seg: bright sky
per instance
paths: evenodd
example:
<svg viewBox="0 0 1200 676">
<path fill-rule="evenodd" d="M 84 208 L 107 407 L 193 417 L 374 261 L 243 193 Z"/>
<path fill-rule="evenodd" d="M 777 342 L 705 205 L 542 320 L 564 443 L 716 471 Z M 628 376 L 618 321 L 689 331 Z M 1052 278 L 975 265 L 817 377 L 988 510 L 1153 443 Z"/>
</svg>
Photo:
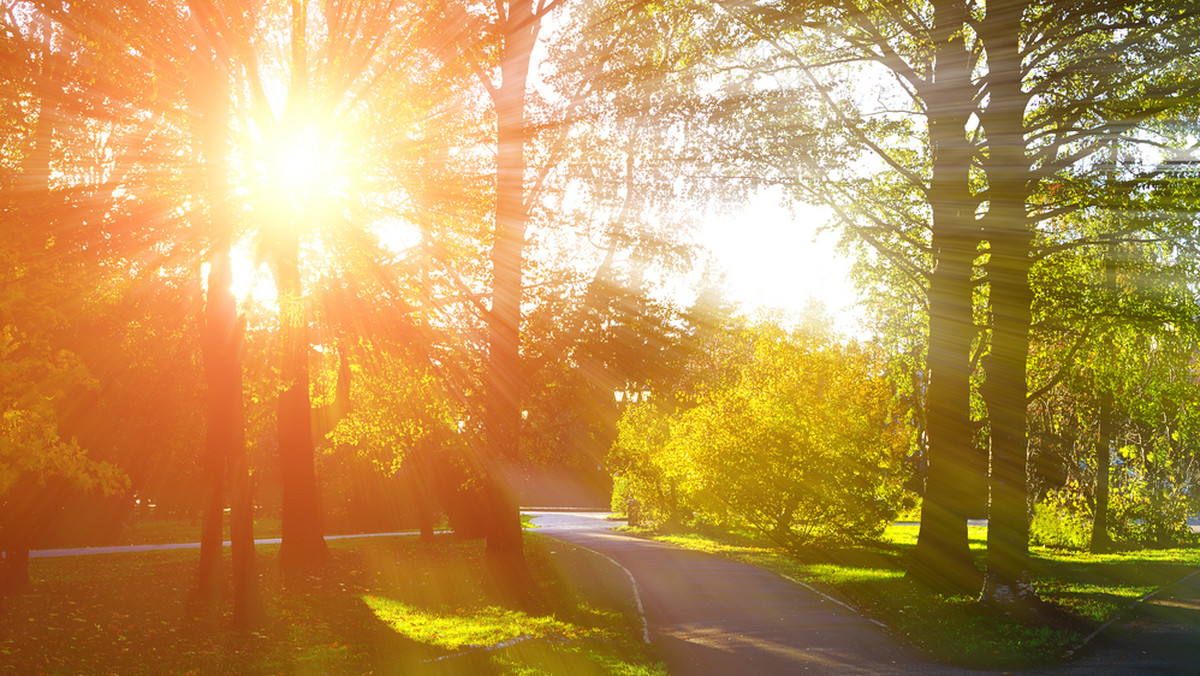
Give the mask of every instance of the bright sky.
<svg viewBox="0 0 1200 676">
<path fill-rule="evenodd" d="M 737 302 L 745 313 L 779 310 L 790 315 L 800 314 L 812 299 L 822 302 L 835 320 L 835 327 L 845 335 L 863 337 L 866 333 L 859 323 L 860 313 L 853 284 L 847 277 L 850 261 L 836 251 L 837 234 L 830 231 L 817 233 L 827 218 L 826 210 L 816 207 L 799 208 L 793 213 L 781 205 L 778 194 L 768 192 L 739 211 L 713 216 L 698 230 L 699 241 L 713 253 L 718 267 L 724 274 L 728 297 Z M 255 269 L 247 248 L 238 247 L 234 252 L 234 293 L 240 297 L 250 296 L 270 304 L 275 298 L 274 282 L 266 264 Z M 388 247 L 398 251 L 412 245 L 416 237 L 410 226 L 389 228 L 381 223 L 381 236 Z"/>
<path fill-rule="evenodd" d="M 827 211 L 818 207 L 802 207 L 793 213 L 781 205 L 778 193 L 767 191 L 742 210 L 732 214 L 715 216 L 703 225 L 699 233 L 700 241 L 713 252 L 719 265 L 724 269 L 729 297 L 741 304 L 746 312 L 777 309 L 794 314 L 801 313 L 812 298 L 821 301 L 834 318 L 837 329 L 846 335 L 862 335 L 854 287 L 848 276 L 851 262 L 836 251 L 837 233 L 828 231 L 817 233 L 827 218 Z"/>
</svg>

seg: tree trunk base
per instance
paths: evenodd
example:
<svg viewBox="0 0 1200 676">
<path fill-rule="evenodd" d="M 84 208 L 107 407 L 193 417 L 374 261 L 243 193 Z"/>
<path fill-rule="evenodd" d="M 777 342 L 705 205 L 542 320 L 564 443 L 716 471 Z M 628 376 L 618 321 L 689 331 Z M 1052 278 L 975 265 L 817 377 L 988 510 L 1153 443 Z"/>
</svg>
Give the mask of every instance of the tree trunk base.
<svg viewBox="0 0 1200 676">
<path fill-rule="evenodd" d="M 303 533 L 299 535 L 284 535 L 279 554 L 280 569 L 286 577 L 317 575 L 323 571 L 328 560 L 328 547 L 323 537 L 318 533 Z"/>
<path fill-rule="evenodd" d="M 947 558 L 932 559 L 927 556 L 913 555 L 908 564 L 905 579 L 928 590 L 932 593 L 950 595 L 972 595 L 978 592 L 984 581 L 983 571 L 966 561 L 954 561 Z"/>
<path fill-rule="evenodd" d="M 265 626 L 267 619 L 266 605 L 256 579 L 247 589 L 235 593 L 241 598 L 236 598 L 232 618 L 232 624 L 235 629 L 242 631 L 252 631 Z"/>
<path fill-rule="evenodd" d="M 505 605 L 518 608 L 530 614 L 543 614 L 549 605 L 529 569 L 523 553 L 499 552 L 487 551 L 485 555 L 486 580 L 489 593 L 498 601 Z"/>
<path fill-rule="evenodd" d="M 3 558 L 0 562 L 0 595 L 8 595 L 20 593 L 27 591 L 32 587 L 29 575 L 29 550 L 24 548 L 10 549 L 3 552 Z"/>
<path fill-rule="evenodd" d="M 1016 579 L 991 573 L 986 574 L 983 579 L 983 587 L 978 602 L 1007 616 L 1028 620 L 1039 619 L 1045 614 L 1042 602 L 1036 595 L 1029 572 L 1025 571 Z"/>
<path fill-rule="evenodd" d="M 1111 538 L 1106 535 L 1099 535 L 1093 534 L 1089 547 L 1089 552 L 1095 554 L 1111 553 L 1114 549 L 1114 544 Z"/>
</svg>

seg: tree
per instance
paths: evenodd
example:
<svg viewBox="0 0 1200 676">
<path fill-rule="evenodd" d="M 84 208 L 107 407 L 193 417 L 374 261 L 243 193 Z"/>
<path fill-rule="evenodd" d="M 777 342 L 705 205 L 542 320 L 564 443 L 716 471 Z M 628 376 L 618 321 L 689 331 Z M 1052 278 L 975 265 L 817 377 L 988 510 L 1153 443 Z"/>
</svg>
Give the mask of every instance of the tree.
<svg viewBox="0 0 1200 676">
<path fill-rule="evenodd" d="M 927 109 L 930 150 L 929 202 L 932 214 L 930 242 L 934 258 L 928 293 L 929 329 L 928 356 L 930 384 L 927 395 L 928 467 L 917 549 L 910 564 L 909 576 L 939 588 L 960 589 L 972 583 L 975 573 L 966 540 L 966 517 L 980 490 L 983 462 L 973 447 L 967 404 L 970 399 L 970 356 L 974 336 L 971 290 L 978 235 L 974 222 L 975 198 L 970 174 L 975 152 L 964 133 L 976 108 L 974 88 L 971 79 L 973 54 L 964 36 L 969 9 L 964 1 L 933 2 L 933 19 L 929 38 L 933 44 L 933 61 L 928 79 L 918 91 Z"/>
<path fill-rule="evenodd" d="M 488 318 L 487 400 L 485 410 L 485 429 L 489 466 L 488 488 L 495 511 L 487 535 L 487 552 L 497 580 L 511 580 L 521 585 L 528 573 L 525 567 L 518 505 L 502 481 L 499 468 L 517 459 L 521 416 L 519 401 L 524 382 L 519 355 L 521 314 L 523 252 L 527 219 L 525 146 L 528 134 L 526 124 L 526 93 L 530 64 L 543 17 L 555 3 L 518 0 L 497 4 L 496 24 L 500 80 L 496 85 L 485 80 L 494 108 L 496 119 L 496 169 L 494 231 L 491 253 L 492 276 L 491 303 Z"/>
<path fill-rule="evenodd" d="M 768 162 L 767 177 L 781 171 L 795 199 L 830 206 L 849 238 L 874 251 L 859 260 L 895 272 L 869 274 L 874 286 L 886 274 L 895 285 L 891 290 L 927 316 L 924 465 L 926 470 L 919 542 L 909 568 L 910 576 L 933 588 L 960 591 L 976 587 L 979 579 L 967 546 L 966 518 L 979 508 L 987 457 L 976 447 L 971 417 L 973 357 L 980 340 L 974 322 L 979 229 L 974 216 L 980 202 L 977 173 L 972 168 L 979 154 L 977 117 L 980 105 L 974 74 L 980 66 L 977 39 L 970 28 L 971 4 L 952 0 L 904 5 L 842 3 L 820 6 L 792 5 L 752 12 L 730 9 L 761 42 L 740 67 L 753 76 L 778 80 L 783 72 L 793 76 L 783 90 L 790 98 L 776 106 L 794 118 L 773 123 L 779 149 Z M 842 152 L 859 160 L 836 162 Z"/>
<path fill-rule="evenodd" d="M 196 7 L 205 31 L 197 40 L 196 88 L 192 100 L 204 178 L 200 192 L 205 198 L 208 219 L 207 238 L 210 249 L 203 346 L 208 407 L 204 470 L 209 496 L 203 518 L 197 596 L 212 609 L 223 585 L 220 563 L 223 544 L 222 525 L 228 485 L 231 505 L 231 549 L 234 585 L 234 625 L 249 626 L 260 622 L 263 609 L 257 595 L 253 530 L 254 501 L 250 481 L 245 434 L 241 353 L 244 327 L 232 288 L 233 278 L 232 249 L 239 226 L 228 158 L 233 153 L 231 84 L 229 75 L 235 65 L 224 56 L 228 51 L 227 37 L 221 35 L 209 8 Z"/>
<path fill-rule="evenodd" d="M 1023 12 L 1020 3 L 990 3 L 978 29 L 988 57 L 987 93 L 990 99 L 981 119 L 990 151 L 984 166 L 987 175 L 989 204 L 983 227 L 989 243 L 988 282 L 993 325 L 985 397 L 988 405 L 991 445 L 991 502 L 989 514 L 987 573 L 982 595 L 985 600 L 1005 604 L 1023 601 L 1033 594 L 1027 555 L 1028 531 L 1026 508 L 1026 453 L 1027 361 L 1030 345 L 1030 248 L 1034 239 L 1027 216 L 1029 159 L 1026 155 L 1024 114 L 1030 98 L 1022 88 L 1020 34 Z"/>
<path fill-rule="evenodd" d="M 5 223 L 0 298 L 0 370 L 4 371 L 0 393 L 0 549 L 5 554 L 0 570 L 0 594 L 29 585 L 28 556 L 33 536 L 56 506 L 50 496 L 66 487 L 115 495 L 128 489 L 128 477 L 113 464 L 95 461 L 73 438 L 64 438 L 60 422 L 69 396 L 81 388 L 95 387 L 96 381 L 77 355 L 65 348 L 67 318 L 61 310 L 70 298 L 80 296 L 88 280 L 74 263 L 76 239 L 70 236 L 69 220 L 87 212 L 76 205 L 89 197 L 87 189 L 76 192 L 54 180 L 57 173 L 69 174 L 88 158 L 56 156 L 52 144 L 81 133 L 79 120 L 71 118 L 63 80 L 77 72 L 60 25 L 38 7 L 21 6 L 20 16 L 9 10 L 4 17 L 3 51 L 23 55 L 3 69 L 5 90 L 29 102 L 28 113 L 15 106 L 16 118 L 6 127 L 0 151 L 5 166 L 1 204 Z"/>
<path fill-rule="evenodd" d="M 486 9 L 477 6 L 447 7 L 442 20 L 462 58 L 475 72 L 491 103 L 495 122 L 494 202 L 492 216 L 490 303 L 485 319 L 488 346 L 485 367 L 484 437 L 480 454 L 486 476 L 486 493 L 492 506 L 487 532 L 488 573 L 498 584 L 518 590 L 518 596 L 531 589 L 524 558 L 518 503 L 503 478 L 504 468 L 518 460 L 521 417 L 520 399 L 525 378 L 520 365 L 520 336 L 522 312 L 522 271 L 528 219 L 526 146 L 530 136 L 527 121 L 527 95 L 531 61 L 543 20 L 559 1 L 512 0 Z"/>
<path fill-rule="evenodd" d="M 1038 184 L 1065 174 L 1087 175 L 1087 159 L 1106 148 L 1114 133 L 1129 133 L 1132 141 L 1140 120 L 1156 118 L 1175 108 L 1192 106 L 1196 92 L 1191 85 L 1182 85 L 1172 69 L 1187 66 L 1184 53 L 1168 46 L 1187 44 L 1194 29 L 1189 12 L 1171 11 L 1165 21 L 1155 20 L 1153 8 L 1096 3 L 1066 31 L 1060 23 L 1069 10 L 1056 3 L 1012 2 L 989 5 L 977 28 L 990 65 L 984 82 L 989 101 L 981 119 L 989 150 L 984 166 L 988 184 L 988 210 L 983 220 L 990 256 L 987 271 L 993 324 L 990 355 L 985 365 L 992 446 L 992 506 L 989 524 L 988 572 L 982 600 L 1008 607 L 1032 598 L 1027 547 L 1026 479 L 1028 375 L 1033 295 L 1029 277 L 1033 260 L 1034 224 L 1094 203 L 1096 193 L 1077 195 L 1073 202 L 1052 199 L 1036 203 Z M 1100 66 L 1102 60 L 1118 52 L 1136 65 L 1120 72 Z M 1098 31 L 1113 41 L 1084 39 L 1078 27 L 1105 28 L 1120 25 L 1121 31 Z M 1132 92 L 1147 94 L 1130 98 L 1117 93 Z M 1110 189 L 1104 181 L 1092 184 Z"/>
</svg>

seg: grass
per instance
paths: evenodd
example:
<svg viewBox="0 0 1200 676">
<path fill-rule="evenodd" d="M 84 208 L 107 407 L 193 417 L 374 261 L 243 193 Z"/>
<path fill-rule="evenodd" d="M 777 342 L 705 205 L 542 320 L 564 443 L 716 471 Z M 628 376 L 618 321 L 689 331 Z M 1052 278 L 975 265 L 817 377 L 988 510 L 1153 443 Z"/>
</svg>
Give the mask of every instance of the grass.
<svg viewBox="0 0 1200 676">
<path fill-rule="evenodd" d="M 445 673 L 450 674 L 663 674 L 663 668 L 641 641 L 639 620 L 626 577 L 606 560 L 588 551 L 533 534 L 526 535 L 527 557 L 546 610 L 532 613 L 506 603 L 484 583 L 483 543 L 440 537 L 428 543 L 411 536 L 330 542 L 330 563 L 320 576 L 285 581 L 277 573 L 277 545 L 257 548 L 269 621 L 252 633 L 232 630 L 227 607 L 215 617 L 191 618 L 186 602 L 198 556 L 195 549 L 32 560 L 33 590 L 4 600 L 0 610 L 0 673 L 31 674 L 118 673 L 207 674 Z"/>
<path fill-rule="evenodd" d="M 931 595 L 904 579 L 904 557 L 915 547 L 918 525 L 892 525 L 877 545 L 843 550 L 814 549 L 788 554 L 745 533 L 658 533 L 647 531 L 641 533 L 679 546 L 733 558 L 798 579 L 850 604 L 935 658 L 956 665 L 980 668 L 1016 668 L 1062 661 L 1086 634 L 1146 593 L 1179 580 L 1200 565 L 1200 548 L 1188 547 L 1097 555 L 1032 547 L 1036 590 L 1056 619 L 1042 623 L 1024 622 L 995 613 L 966 595 Z M 970 545 L 982 569 L 987 527 L 969 528 Z"/>
<path fill-rule="evenodd" d="M 198 515 L 192 519 L 172 517 L 144 517 L 132 520 L 125 526 L 120 541 L 111 544 L 130 545 L 188 543 L 199 542 L 201 525 Z M 260 517 L 255 520 L 254 535 L 257 539 L 279 538 L 282 532 L 280 519 L 273 517 Z M 524 528 L 537 528 L 532 522 L 533 516 L 521 513 L 521 520 Z M 223 525 L 223 536 L 226 540 L 230 539 L 230 525 L 227 513 Z M 448 527 L 443 518 L 435 527 L 439 529 Z M 58 543 L 54 546 L 71 546 L 71 543 Z M 417 530 L 416 526 L 400 530 Z"/>
<path fill-rule="evenodd" d="M 121 545 L 133 545 L 187 543 L 199 542 L 201 525 L 199 518 L 194 519 L 164 518 L 144 518 L 131 521 L 124 529 Z M 277 518 L 258 518 L 254 525 L 254 537 L 258 539 L 269 538 L 277 538 L 281 536 L 281 521 Z M 230 539 L 230 525 L 227 513 L 223 525 L 223 536 L 226 540 Z"/>
</svg>

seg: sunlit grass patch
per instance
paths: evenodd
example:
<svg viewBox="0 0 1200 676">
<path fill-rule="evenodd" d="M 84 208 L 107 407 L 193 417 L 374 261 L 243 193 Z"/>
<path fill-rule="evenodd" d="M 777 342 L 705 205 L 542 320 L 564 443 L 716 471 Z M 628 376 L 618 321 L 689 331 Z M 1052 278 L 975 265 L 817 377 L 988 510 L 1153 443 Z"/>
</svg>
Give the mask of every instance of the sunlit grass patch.
<svg viewBox="0 0 1200 676">
<path fill-rule="evenodd" d="M 376 616 L 410 639 L 449 649 L 458 649 L 466 646 L 485 647 L 523 636 L 542 637 L 552 634 L 565 637 L 577 635 L 581 632 L 572 625 L 558 621 L 550 616 L 531 616 L 521 611 L 493 606 L 450 614 L 431 612 L 392 599 L 363 594 L 363 600 Z"/>
<path fill-rule="evenodd" d="M 622 618 L 615 611 L 584 607 L 582 615 L 607 620 L 596 625 L 565 622 L 549 615 L 535 616 L 516 610 L 493 606 L 475 609 L 462 608 L 452 613 L 431 612 L 391 599 L 364 594 L 362 600 L 378 618 L 408 639 L 460 653 L 450 655 L 452 671 L 459 663 L 472 664 L 483 660 L 499 671 L 517 674 L 617 674 L 634 676 L 666 673 L 662 666 L 649 660 L 645 647 L 623 643 L 619 632 L 601 628 Z"/>
<path fill-rule="evenodd" d="M 125 527 L 121 542 L 116 544 L 133 545 L 176 543 L 194 543 L 200 540 L 201 523 L 199 519 L 152 517 L 133 520 Z M 254 534 L 255 538 L 279 538 L 282 529 L 280 518 L 260 518 L 255 519 Z M 230 517 L 226 513 L 223 524 L 223 539 L 230 540 Z"/>
<path fill-rule="evenodd" d="M 903 549 L 915 547 L 919 533 L 919 525 L 906 523 L 900 524 L 893 524 L 887 526 L 880 541 Z M 986 538 L 987 530 L 986 526 L 968 526 L 968 542 L 971 550 L 986 550 Z"/>
<path fill-rule="evenodd" d="M 1163 549 L 1149 549 L 1100 554 L 1078 551 L 1033 547 L 1031 553 L 1036 563 L 1046 572 L 1035 579 L 1039 596 L 1090 622 L 1099 624 L 1125 609 L 1138 598 L 1181 579 L 1200 566 L 1200 547 L 1178 547 Z"/>
<path fill-rule="evenodd" d="M 832 585 L 836 586 L 898 580 L 903 577 L 903 572 L 894 568 L 862 567 L 832 564 L 813 564 L 803 568 L 805 573 Z"/>
<path fill-rule="evenodd" d="M 769 553 L 774 551 L 774 547 L 764 544 L 757 544 L 731 543 L 724 539 L 718 540 L 710 536 L 697 533 L 663 533 L 653 536 L 658 540 L 694 550 L 714 553 L 748 555 Z"/>
</svg>

